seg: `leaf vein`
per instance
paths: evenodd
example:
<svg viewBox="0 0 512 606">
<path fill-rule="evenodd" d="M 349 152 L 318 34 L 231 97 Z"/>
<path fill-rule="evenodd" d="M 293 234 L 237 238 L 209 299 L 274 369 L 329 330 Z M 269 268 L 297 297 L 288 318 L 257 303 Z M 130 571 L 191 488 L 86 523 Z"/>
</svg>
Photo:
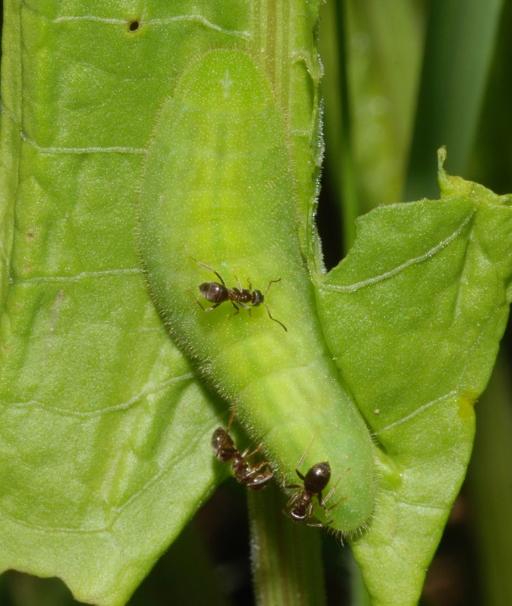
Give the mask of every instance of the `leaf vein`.
<svg viewBox="0 0 512 606">
<path fill-rule="evenodd" d="M 94 278 L 99 278 L 112 276 L 129 275 L 138 275 L 143 274 L 143 270 L 140 268 L 117 268 L 107 270 L 78 272 L 78 274 L 66 276 L 67 275 L 41 276 L 33 276 L 25 278 L 16 278 L 11 276 L 10 283 L 16 285 L 53 283 L 78 282 L 85 279 Z"/>
<path fill-rule="evenodd" d="M 170 378 L 157 384 L 152 384 L 146 387 L 126 401 L 97 410 L 89 411 L 79 411 L 52 406 L 48 404 L 35 399 L 22 402 L 10 402 L 0 401 L 0 406 L 19 409 L 28 408 L 39 408 L 51 414 L 67 417 L 86 418 L 93 418 L 116 412 L 125 411 L 131 408 L 145 397 L 157 393 L 172 384 L 193 379 L 194 375 L 191 371 L 178 376 Z"/>
<path fill-rule="evenodd" d="M 184 460 L 188 457 L 190 453 L 195 451 L 197 444 L 205 442 L 205 434 L 211 432 L 211 426 L 209 423 L 204 432 L 201 433 L 196 440 L 192 440 L 188 442 L 188 447 L 181 450 L 179 456 L 173 457 L 154 475 L 138 490 L 119 507 L 112 507 L 112 519 L 103 525 L 91 528 L 81 528 L 69 526 L 59 527 L 50 527 L 22 520 L 9 513 L 0 507 L 0 513 L 13 522 L 26 528 L 46 534 L 87 534 L 91 535 L 111 532 L 118 519 L 120 518 L 124 510 L 128 508 L 132 503 L 138 499 L 152 486 L 160 480 L 170 471 L 176 468 L 180 461 Z"/>
<path fill-rule="evenodd" d="M 92 154 L 96 153 L 107 154 L 123 154 L 144 155 L 146 152 L 145 148 L 141 148 L 128 146 L 101 146 L 79 147 L 53 146 L 43 146 L 39 144 L 22 131 L 20 131 L 20 136 L 22 140 L 30 145 L 40 153 L 43 154 Z"/>
<path fill-rule="evenodd" d="M 407 422 L 418 415 L 432 407 L 443 401 L 455 397 L 459 391 L 453 390 L 435 399 L 423 404 L 407 415 L 401 418 L 396 420 L 380 429 L 373 434 L 378 435 L 384 432 L 394 428 L 402 424 Z"/>
<path fill-rule="evenodd" d="M 390 279 L 413 265 L 419 264 L 430 259 L 440 252 L 459 237 L 473 217 L 476 211 L 474 209 L 460 224 L 451 234 L 424 253 L 416 257 L 409 259 L 403 263 L 383 273 L 352 284 L 344 285 L 321 283 L 319 288 L 325 291 L 344 292 L 351 293 L 383 281 Z"/>
<path fill-rule="evenodd" d="M 226 35 L 246 39 L 250 39 L 251 35 L 249 31 L 227 29 L 211 21 L 202 15 L 198 14 L 186 14 L 160 18 L 141 20 L 144 25 L 152 25 L 157 26 L 168 25 L 173 23 L 186 22 L 196 23 L 209 29 Z M 92 15 L 82 15 L 78 16 L 68 15 L 63 15 L 53 19 L 53 23 L 80 22 L 92 22 L 116 25 L 126 25 L 129 19 L 103 17 Z"/>
</svg>

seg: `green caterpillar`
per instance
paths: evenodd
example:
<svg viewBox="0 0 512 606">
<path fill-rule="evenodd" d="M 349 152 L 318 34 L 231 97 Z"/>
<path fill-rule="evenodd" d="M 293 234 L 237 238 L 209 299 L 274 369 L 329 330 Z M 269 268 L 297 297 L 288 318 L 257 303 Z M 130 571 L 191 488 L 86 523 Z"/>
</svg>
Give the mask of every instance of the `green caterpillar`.
<svg viewBox="0 0 512 606">
<path fill-rule="evenodd" d="M 372 442 L 368 430 L 339 379 L 338 372 L 325 345 L 315 311 L 314 295 L 306 266 L 301 256 L 296 225 L 293 183 L 284 128 L 265 76 L 245 52 L 222 50 L 210 52 L 184 74 L 174 94 L 164 104 L 149 145 L 141 192 L 140 215 L 140 244 L 151 292 L 172 337 L 194 360 L 216 389 L 235 406 L 238 417 L 257 444 L 261 442 L 283 483 L 297 482 L 295 470 L 299 462 L 302 473 L 319 461 L 328 461 L 331 467 L 332 509 L 325 515 L 339 532 L 350 533 L 363 526 L 373 512 L 376 483 Z M 287 332 L 269 319 L 263 305 L 235 314 L 229 302 L 206 314 L 197 304 L 200 283 L 219 281 L 204 263 L 219 273 L 228 286 L 264 290 L 271 281 L 276 279 L 265 300 L 272 315 L 289 328 Z"/>
</svg>

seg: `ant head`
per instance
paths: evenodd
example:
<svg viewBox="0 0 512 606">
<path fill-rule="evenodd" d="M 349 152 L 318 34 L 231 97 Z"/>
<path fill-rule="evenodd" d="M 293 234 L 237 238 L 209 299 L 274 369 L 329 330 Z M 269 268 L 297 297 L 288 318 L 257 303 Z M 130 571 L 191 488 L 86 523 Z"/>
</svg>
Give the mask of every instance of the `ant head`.
<svg viewBox="0 0 512 606">
<path fill-rule="evenodd" d="M 219 426 L 213 433 L 211 441 L 212 447 L 217 458 L 223 461 L 227 461 L 233 458 L 236 450 L 233 440 L 226 430 Z"/>
<path fill-rule="evenodd" d="M 254 290 L 252 294 L 253 301 L 253 305 L 256 306 L 261 304 L 264 300 L 264 296 L 260 290 Z"/>
<path fill-rule="evenodd" d="M 217 303 L 223 301 L 226 296 L 226 289 L 223 285 L 216 282 L 206 282 L 199 285 L 199 289 L 203 297 L 207 300 L 211 302 Z"/>
<path fill-rule="evenodd" d="M 329 481 L 331 476 L 331 469 L 328 462 L 322 462 L 316 464 L 309 469 L 304 479 L 304 484 L 305 488 L 308 492 L 316 494 L 321 492 L 325 488 Z"/>
<path fill-rule="evenodd" d="M 300 492 L 296 499 L 290 504 L 288 509 L 288 513 L 292 519 L 298 522 L 303 522 L 307 520 L 311 517 L 313 509 L 311 498 L 305 498 Z"/>
</svg>

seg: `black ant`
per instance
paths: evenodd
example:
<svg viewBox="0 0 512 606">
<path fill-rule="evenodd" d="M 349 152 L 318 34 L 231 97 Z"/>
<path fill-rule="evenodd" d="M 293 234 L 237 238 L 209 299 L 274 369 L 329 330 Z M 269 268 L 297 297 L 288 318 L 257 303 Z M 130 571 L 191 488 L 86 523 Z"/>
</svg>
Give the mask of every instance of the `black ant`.
<svg viewBox="0 0 512 606">
<path fill-rule="evenodd" d="M 211 443 L 216 456 L 220 460 L 226 462 L 231 461 L 231 465 L 235 479 L 240 483 L 253 490 L 259 490 L 265 487 L 272 478 L 273 473 L 268 462 L 264 461 L 256 464 L 252 464 L 247 460 L 260 449 L 258 448 L 250 453 L 248 449 L 241 453 L 236 447 L 233 440 L 227 430 L 219 426 L 213 433 Z"/>
<path fill-rule="evenodd" d="M 263 304 L 270 319 L 277 323 L 287 332 L 286 326 L 279 320 L 273 317 L 268 306 L 265 302 L 265 298 L 272 284 L 280 282 L 281 278 L 269 281 L 267 288 L 264 294 L 258 289 L 253 289 L 249 281 L 249 289 L 239 288 L 231 288 L 227 287 L 222 277 L 219 273 L 203 263 L 200 264 L 213 272 L 219 280 L 219 282 L 205 282 L 199 285 L 199 289 L 203 297 L 213 305 L 205 310 L 202 305 L 198 302 L 202 309 L 207 312 L 211 311 L 226 301 L 230 301 L 238 314 L 240 306 L 251 311 L 250 307 L 256 307 Z"/>
<path fill-rule="evenodd" d="M 289 500 L 286 507 L 286 513 L 294 520 L 300 522 L 305 522 L 308 526 L 319 527 L 325 527 L 322 523 L 312 517 L 313 511 L 313 499 L 316 495 L 320 506 L 325 509 L 325 502 L 322 497 L 322 492 L 329 482 L 331 475 L 331 469 L 328 462 L 322 462 L 314 465 L 309 469 L 305 476 L 298 470 L 295 471 L 304 484 L 302 485 L 296 484 L 288 485 L 287 488 L 296 488 L 300 490 L 293 494 Z"/>
</svg>

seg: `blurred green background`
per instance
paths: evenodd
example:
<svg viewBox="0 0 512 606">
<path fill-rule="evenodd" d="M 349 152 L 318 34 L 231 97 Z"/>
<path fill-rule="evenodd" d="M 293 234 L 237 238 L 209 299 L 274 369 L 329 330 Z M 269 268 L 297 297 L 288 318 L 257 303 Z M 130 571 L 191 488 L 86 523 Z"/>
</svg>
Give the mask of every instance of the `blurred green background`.
<svg viewBox="0 0 512 606">
<path fill-rule="evenodd" d="M 323 81 L 326 148 L 318 217 L 327 269 L 336 264 L 354 239 L 354 218 L 379 204 L 437 196 L 435 150 L 445 144 L 448 150 L 447 171 L 481 183 L 500 194 L 512 192 L 512 2 L 501 0 L 328 0 L 322 10 L 319 39 L 326 74 Z M 425 606 L 509 606 L 512 602 L 512 439 L 512 379 L 509 372 L 511 351 L 509 327 L 492 381 L 477 407 L 477 437 L 470 470 L 428 574 L 421 603 Z M 130 601 L 131 606 L 152 606 L 173 604 L 248 605 L 253 603 L 249 554 L 249 535 L 244 491 L 230 480 L 213 496 L 161 560 Z M 64 585 L 56 579 L 38 579 L 15 571 L 0 576 L 0 606 L 64 606 L 76 604 Z M 348 552 L 326 535 L 324 549 L 328 604 L 366 604 L 357 591 L 357 578 Z"/>
</svg>

